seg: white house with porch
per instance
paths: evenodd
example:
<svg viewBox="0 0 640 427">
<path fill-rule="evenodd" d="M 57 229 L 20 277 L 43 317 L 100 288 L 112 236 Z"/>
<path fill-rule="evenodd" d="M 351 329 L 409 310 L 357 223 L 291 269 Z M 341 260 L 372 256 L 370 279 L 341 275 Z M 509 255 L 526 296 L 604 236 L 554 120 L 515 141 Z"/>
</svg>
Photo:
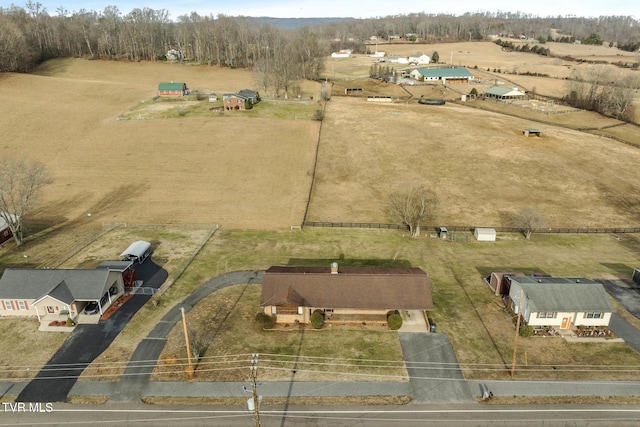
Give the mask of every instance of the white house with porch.
<svg viewBox="0 0 640 427">
<path fill-rule="evenodd" d="M 507 278 L 510 283 L 508 303 L 511 310 L 517 314 L 521 314 L 524 323 L 537 328 L 569 329 L 580 326 L 593 327 L 608 327 L 612 315 L 615 311 L 615 307 L 602 284 L 585 278 L 551 277 L 520 277 L 512 276 Z"/>
</svg>

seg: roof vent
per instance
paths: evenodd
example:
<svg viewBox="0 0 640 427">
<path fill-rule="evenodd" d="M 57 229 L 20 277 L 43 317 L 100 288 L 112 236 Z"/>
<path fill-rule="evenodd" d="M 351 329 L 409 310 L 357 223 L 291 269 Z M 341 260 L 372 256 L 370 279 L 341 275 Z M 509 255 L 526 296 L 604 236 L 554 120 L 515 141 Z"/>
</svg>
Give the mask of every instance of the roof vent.
<svg viewBox="0 0 640 427">
<path fill-rule="evenodd" d="M 338 264 L 337 262 L 333 262 L 331 265 L 331 274 L 338 274 Z"/>
</svg>

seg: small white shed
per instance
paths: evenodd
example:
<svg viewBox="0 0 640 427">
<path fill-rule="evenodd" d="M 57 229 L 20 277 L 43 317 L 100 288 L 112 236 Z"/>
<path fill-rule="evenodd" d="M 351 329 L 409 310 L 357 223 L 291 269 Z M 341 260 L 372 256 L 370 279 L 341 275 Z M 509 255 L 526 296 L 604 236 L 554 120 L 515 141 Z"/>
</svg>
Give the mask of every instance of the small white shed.
<svg viewBox="0 0 640 427">
<path fill-rule="evenodd" d="M 475 228 L 474 231 L 474 236 L 477 241 L 495 241 L 496 239 L 496 233 L 495 229 L 491 228 Z"/>
</svg>

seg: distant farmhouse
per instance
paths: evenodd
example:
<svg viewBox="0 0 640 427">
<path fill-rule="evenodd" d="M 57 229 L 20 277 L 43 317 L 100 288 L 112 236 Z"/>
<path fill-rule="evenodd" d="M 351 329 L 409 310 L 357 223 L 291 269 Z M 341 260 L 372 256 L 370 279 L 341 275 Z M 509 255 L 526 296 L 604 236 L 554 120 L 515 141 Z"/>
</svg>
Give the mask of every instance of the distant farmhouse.
<svg viewBox="0 0 640 427">
<path fill-rule="evenodd" d="M 404 64 L 409 64 L 409 60 L 407 57 L 393 56 L 388 56 L 386 60 L 386 62 Z"/>
<path fill-rule="evenodd" d="M 248 89 L 244 89 L 236 93 L 223 94 L 223 102 L 224 110 L 232 111 L 233 110 L 247 110 L 253 108 L 254 105 L 260 102 L 260 97 L 258 92 Z"/>
<path fill-rule="evenodd" d="M 387 313 L 397 310 L 433 310 L 433 305 L 429 277 L 425 272 L 418 268 L 378 267 L 343 267 L 334 262 L 330 267 L 273 266 L 264 273 L 260 305 L 266 314 L 275 315 L 278 323 L 292 323 L 297 322 L 308 324 L 314 311 L 320 310 L 327 321 L 331 320 L 349 322 L 386 322 Z"/>
<path fill-rule="evenodd" d="M 158 84 L 158 96 L 163 97 L 180 97 L 184 96 L 189 93 L 186 83 L 182 82 L 163 82 Z"/>
<path fill-rule="evenodd" d="M 409 74 L 410 77 L 418 81 L 433 82 L 441 81 L 443 85 L 450 83 L 467 83 L 475 78 L 466 68 L 460 67 L 456 68 L 419 68 L 412 70 Z"/>
<path fill-rule="evenodd" d="M 430 63 L 430 57 L 427 55 L 421 52 L 422 53 L 418 53 L 410 54 L 408 57 L 408 61 L 410 64 L 421 65 L 425 65 Z"/>
<path fill-rule="evenodd" d="M 352 53 L 352 50 L 348 49 L 344 50 L 342 50 L 335 52 L 334 51 L 331 55 L 332 58 L 347 58 L 351 57 Z"/>
</svg>

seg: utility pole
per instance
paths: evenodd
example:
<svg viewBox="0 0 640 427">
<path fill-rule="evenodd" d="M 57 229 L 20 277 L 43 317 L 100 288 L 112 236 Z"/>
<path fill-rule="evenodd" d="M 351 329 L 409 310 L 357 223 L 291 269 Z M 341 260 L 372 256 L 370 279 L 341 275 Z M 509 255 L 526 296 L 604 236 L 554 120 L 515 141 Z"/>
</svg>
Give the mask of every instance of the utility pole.
<svg viewBox="0 0 640 427">
<path fill-rule="evenodd" d="M 522 306 L 523 294 L 523 289 L 521 289 L 517 317 L 516 331 L 514 345 L 514 349 L 512 362 L 511 375 L 511 379 L 513 379 L 515 374 L 515 370 L 517 351 L 518 340 Z"/>
<path fill-rule="evenodd" d="M 250 374 L 252 379 L 252 396 L 254 408 L 255 422 L 255 427 L 260 427 L 259 408 L 259 398 L 257 392 L 257 374 L 258 354 L 254 352 L 251 356 Z"/>
<path fill-rule="evenodd" d="M 182 320 L 183 326 L 185 339 L 187 355 L 188 359 L 188 375 L 189 379 L 191 379 L 193 375 L 193 371 L 191 359 L 191 352 L 190 347 L 187 327 L 184 309 L 184 307 L 181 308 Z"/>
</svg>

